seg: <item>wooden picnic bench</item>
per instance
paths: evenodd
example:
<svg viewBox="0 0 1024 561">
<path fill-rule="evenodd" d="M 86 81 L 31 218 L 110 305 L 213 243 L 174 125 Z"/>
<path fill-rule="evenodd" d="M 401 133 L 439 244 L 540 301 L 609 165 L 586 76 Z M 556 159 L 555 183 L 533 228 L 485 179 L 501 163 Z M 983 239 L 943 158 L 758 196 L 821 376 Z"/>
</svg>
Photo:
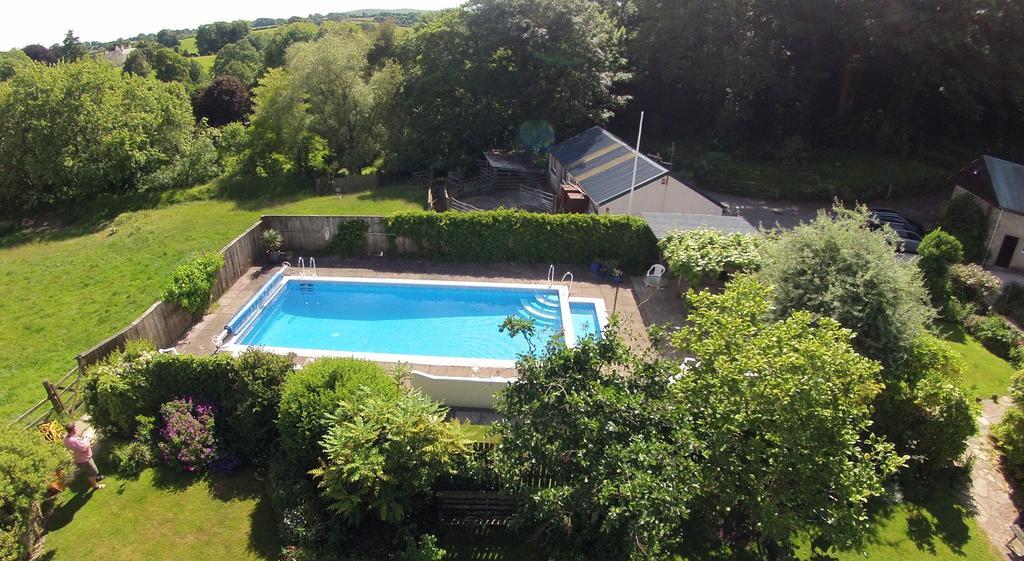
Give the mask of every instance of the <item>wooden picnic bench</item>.
<svg viewBox="0 0 1024 561">
<path fill-rule="evenodd" d="M 1022 547 L 1024 547 L 1024 530 L 1019 525 L 1014 523 L 1007 526 L 1012 532 L 1013 536 L 1006 544 L 1005 546 L 1014 558 L 1021 558 L 1021 555 L 1011 546 L 1015 541 Z"/>
</svg>

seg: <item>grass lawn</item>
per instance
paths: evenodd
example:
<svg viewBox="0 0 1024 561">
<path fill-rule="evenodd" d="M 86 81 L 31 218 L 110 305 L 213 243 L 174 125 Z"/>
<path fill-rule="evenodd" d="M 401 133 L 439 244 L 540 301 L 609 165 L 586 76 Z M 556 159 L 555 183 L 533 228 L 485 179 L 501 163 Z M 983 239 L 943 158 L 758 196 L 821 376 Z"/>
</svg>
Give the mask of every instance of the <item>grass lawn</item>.
<svg viewBox="0 0 1024 561">
<path fill-rule="evenodd" d="M 957 503 L 958 493 L 948 482 L 942 482 L 919 497 L 908 498 L 905 504 L 881 509 L 874 514 L 875 530 L 863 552 L 841 552 L 835 555 L 839 561 L 1000 561 L 1004 558 L 992 545 L 967 510 Z"/>
<path fill-rule="evenodd" d="M 189 52 L 198 54 L 198 49 L 196 43 L 196 36 L 182 38 L 179 43 L 180 51 L 183 52 L 187 51 Z"/>
<path fill-rule="evenodd" d="M 0 284 L 6 297 L 0 301 L 0 418 L 10 418 L 44 397 L 41 379 L 55 380 L 75 365 L 74 357 L 128 324 L 160 297 L 162 287 L 172 269 L 192 253 L 203 250 L 218 250 L 257 220 L 262 213 L 313 214 L 384 214 L 423 208 L 425 197 L 422 186 L 396 186 L 341 196 L 312 197 L 307 186 L 255 180 L 216 183 L 164 196 L 164 203 L 191 199 L 216 198 L 119 213 L 124 201 L 96 201 L 81 208 L 79 225 L 41 234 L 15 234 L 0 238 Z"/>
<path fill-rule="evenodd" d="M 494 436 L 489 434 L 491 427 L 490 425 L 468 424 L 464 425 L 467 436 L 471 441 L 480 442 L 497 442 L 497 438 Z"/>
<path fill-rule="evenodd" d="M 945 341 L 962 356 L 966 367 L 964 381 L 964 386 L 969 395 L 984 398 L 990 398 L 994 395 L 1006 395 L 1010 379 L 1015 373 L 1013 367 L 1004 360 L 988 351 L 977 341 L 965 332 L 961 326 L 950 323 L 942 323 L 940 327 L 940 332 Z"/>
<path fill-rule="evenodd" d="M 203 69 L 208 75 L 213 76 L 213 69 L 216 58 L 216 55 L 208 55 L 196 57 L 189 59 L 198 62 Z"/>
<path fill-rule="evenodd" d="M 225 560 L 251 561 L 277 559 L 280 549 L 277 539 L 277 527 L 269 500 L 264 498 L 265 484 L 255 479 L 251 472 L 200 479 L 178 473 L 166 468 L 147 469 L 135 480 L 107 476 L 105 489 L 91 493 L 82 481 L 62 494 L 47 524 L 44 559 L 48 561 L 97 561 L 143 559 L 151 561 L 168 560 L 216 561 Z"/>
</svg>

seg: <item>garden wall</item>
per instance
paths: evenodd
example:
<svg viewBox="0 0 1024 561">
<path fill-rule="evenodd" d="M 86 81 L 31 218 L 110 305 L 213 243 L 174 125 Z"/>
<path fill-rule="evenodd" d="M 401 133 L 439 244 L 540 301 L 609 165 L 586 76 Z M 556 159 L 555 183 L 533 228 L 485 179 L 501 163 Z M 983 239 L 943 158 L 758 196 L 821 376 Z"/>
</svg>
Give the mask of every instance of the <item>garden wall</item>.
<svg viewBox="0 0 1024 561">
<path fill-rule="evenodd" d="M 386 232 L 386 219 L 378 216 L 278 215 L 266 215 L 261 218 L 264 229 L 276 229 L 284 236 L 284 248 L 301 255 L 324 253 L 328 251 L 337 231 L 339 224 L 353 220 L 361 220 L 367 224 L 367 255 L 387 254 L 393 252 L 388 238 L 394 238 L 399 252 L 412 251 L 413 247 L 409 240 L 398 238 Z"/>
</svg>

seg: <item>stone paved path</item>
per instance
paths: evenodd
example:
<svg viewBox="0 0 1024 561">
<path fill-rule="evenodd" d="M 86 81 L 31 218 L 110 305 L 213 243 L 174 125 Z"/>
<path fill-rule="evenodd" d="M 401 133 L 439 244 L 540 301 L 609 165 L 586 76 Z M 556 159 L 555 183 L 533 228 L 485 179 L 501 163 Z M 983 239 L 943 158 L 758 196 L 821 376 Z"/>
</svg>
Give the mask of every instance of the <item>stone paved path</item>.
<svg viewBox="0 0 1024 561">
<path fill-rule="evenodd" d="M 1005 554 L 1007 559 L 1014 560 L 1023 558 L 1024 549 L 1018 546 L 1015 552 L 1008 550 L 1006 546 L 1012 535 L 1007 525 L 1018 521 L 1018 511 L 1012 499 L 1012 491 L 1000 467 L 997 452 L 993 447 L 990 437 L 990 428 L 1002 418 L 1009 404 L 1009 399 L 1004 397 L 998 404 L 986 399 L 983 403 L 983 412 L 979 420 L 979 434 L 971 439 L 968 444 L 968 453 L 973 459 L 971 496 L 979 525 L 997 549 Z"/>
</svg>

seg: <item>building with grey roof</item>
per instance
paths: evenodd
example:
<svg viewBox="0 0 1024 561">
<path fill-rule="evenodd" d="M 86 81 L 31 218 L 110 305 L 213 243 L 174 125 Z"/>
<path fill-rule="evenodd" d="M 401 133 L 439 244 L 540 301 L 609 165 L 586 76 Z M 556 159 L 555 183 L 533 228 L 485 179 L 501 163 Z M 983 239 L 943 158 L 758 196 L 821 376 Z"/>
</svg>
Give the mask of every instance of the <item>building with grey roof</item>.
<svg viewBox="0 0 1024 561">
<path fill-rule="evenodd" d="M 660 212 L 721 215 L 724 209 L 717 202 L 673 177 L 664 165 L 635 150 L 625 142 L 601 127 L 593 127 L 549 149 L 548 175 L 551 186 L 558 193 L 566 186 L 577 186 L 586 194 L 590 211 L 602 214 L 640 214 L 644 212 Z M 635 165 L 636 180 L 630 209 L 630 187 Z"/>
<path fill-rule="evenodd" d="M 708 215 L 652 212 L 643 212 L 642 216 L 658 240 L 664 239 L 671 231 L 688 231 L 707 228 L 717 230 L 727 234 L 739 233 L 751 235 L 759 233 L 757 229 L 741 216 Z"/>
<path fill-rule="evenodd" d="M 988 255 L 985 261 L 986 265 L 1024 270 L 1024 254 L 1020 243 L 1024 235 L 1024 165 L 986 155 L 961 170 L 951 178 L 955 186 L 953 196 L 969 193 L 987 214 L 989 228 L 987 242 Z"/>
</svg>

